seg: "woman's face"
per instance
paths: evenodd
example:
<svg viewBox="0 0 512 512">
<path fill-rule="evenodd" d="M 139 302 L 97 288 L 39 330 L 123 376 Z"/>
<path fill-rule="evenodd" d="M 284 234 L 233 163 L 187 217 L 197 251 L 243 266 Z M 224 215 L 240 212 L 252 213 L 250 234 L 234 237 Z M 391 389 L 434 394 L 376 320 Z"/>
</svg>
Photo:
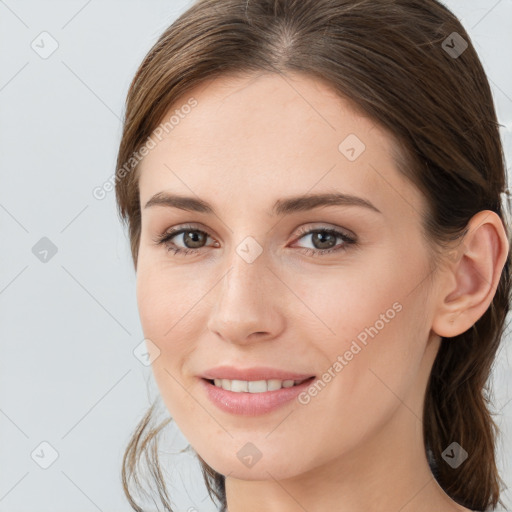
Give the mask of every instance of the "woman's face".
<svg viewBox="0 0 512 512">
<path fill-rule="evenodd" d="M 265 75 L 218 79 L 193 90 L 165 116 L 164 123 L 174 114 L 173 129 L 160 130 L 139 168 L 142 226 L 137 271 L 137 299 L 144 334 L 159 355 L 152 363 L 154 375 L 169 412 L 194 449 L 215 471 L 241 479 L 289 478 L 328 464 L 341 464 L 357 454 L 359 463 L 405 445 L 420 440 L 423 394 L 440 338 L 430 330 L 435 306 L 428 301 L 429 263 L 419 224 L 425 203 L 419 192 L 399 174 L 392 159 L 390 138 L 370 120 L 359 115 L 325 84 L 302 75 Z M 230 366 L 243 371 L 260 366 L 313 378 L 299 389 L 270 390 L 265 394 L 221 391 L 201 378 L 217 366 Z M 299 198 L 336 194 L 353 197 L 326 202 Z M 152 200 L 156 194 L 188 197 L 195 202 Z M 155 240 L 165 233 L 185 227 L 186 231 L 159 245 Z M 257 371 L 243 380 L 262 380 L 270 375 Z M 276 395 L 283 403 L 269 407 Z M 209 398 L 216 388 L 219 403 Z"/>
</svg>

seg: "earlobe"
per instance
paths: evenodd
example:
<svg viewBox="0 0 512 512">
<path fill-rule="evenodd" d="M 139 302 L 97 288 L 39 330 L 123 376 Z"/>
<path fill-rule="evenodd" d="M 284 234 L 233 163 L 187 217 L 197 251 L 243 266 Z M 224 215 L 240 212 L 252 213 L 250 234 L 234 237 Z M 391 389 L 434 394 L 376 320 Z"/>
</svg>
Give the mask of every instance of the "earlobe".
<svg viewBox="0 0 512 512">
<path fill-rule="evenodd" d="M 444 281 L 440 282 L 438 298 L 439 304 L 433 320 L 432 330 L 441 337 L 453 337 L 465 332 L 481 318 L 493 300 L 507 257 L 509 249 L 509 244 L 506 232 L 500 217 L 494 212 L 487 210 L 483 210 L 474 215 L 468 225 L 468 230 L 464 238 L 455 249 L 450 250 L 445 256 L 447 260 L 446 271 L 440 274 L 439 278 Z"/>
</svg>

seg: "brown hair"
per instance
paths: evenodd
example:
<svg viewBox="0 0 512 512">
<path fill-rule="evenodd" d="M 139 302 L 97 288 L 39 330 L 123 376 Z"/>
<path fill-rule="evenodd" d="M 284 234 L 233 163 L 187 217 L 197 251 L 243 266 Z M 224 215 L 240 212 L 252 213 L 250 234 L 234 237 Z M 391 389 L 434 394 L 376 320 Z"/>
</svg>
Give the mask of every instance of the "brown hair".
<svg viewBox="0 0 512 512">
<path fill-rule="evenodd" d="M 450 243 L 465 236 L 468 221 L 480 210 L 491 210 L 500 216 L 510 240 L 509 230 L 500 200 L 507 181 L 498 123 L 489 84 L 470 38 L 455 16 L 437 0 L 199 0 L 166 29 L 142 62 L 129 88 L 122 138 L 117 159 L 116 195 L 121 219 L 128 224 L 133 262 L 136 270 L 141 223 L 136 163 L 127 171 L 125 165 L 163 119 L 165 112 L 195 86 L 225 74 L 269 72 L 273 73 L 300 72 L 328 83 L 343 97 L 393 135 L 401 152 L 395 157 L 399 171 L 423 192 L 429 208 L 422 221 L 437 265 Z M 500 482 L 495 459 L 496 425 L 491 417 L 488 379 L 501 338 L 510 302 L 510 251 L 495 294 L 487 311 L 469 330 L 441 344 L 427 387 L 423 413 L 424 446 L 435 478 L 451 499 L 472 510 L 496 509 L 500 494 Z M 136 472 L 144 454 L 165 510 L 171 510 L 156 451 L 157 433 L 169 423 L 169 418 L 156 427 L 152 425 L 153 406 L 140 422 L 126 450 L 122 470 L 124 490 L 134 510 L 142 511 L 130 493 L 130 480 L 140 487 Z M 224 476 L 214 471 L 197 454 L 210 497 L 217 499 L 223 512 L 226 507 Z M 442 452 L 455 440 L 470 454 L 464 463 L 454 470 L 442 459 Z"/>
</svg>

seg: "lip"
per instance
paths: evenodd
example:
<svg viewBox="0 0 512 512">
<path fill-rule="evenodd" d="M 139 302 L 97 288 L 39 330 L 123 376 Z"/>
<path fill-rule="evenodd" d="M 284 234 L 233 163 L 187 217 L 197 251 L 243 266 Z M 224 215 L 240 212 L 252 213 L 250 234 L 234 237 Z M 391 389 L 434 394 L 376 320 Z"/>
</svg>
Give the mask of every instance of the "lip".
<svg viewBox="0 0 512 512">
<path fill-rule="evenodd" d="M 199 378 L 200 383 L 209 399 L 221 410 L 228 413 L 245 416 L 254 416 L 271 412 L 283 406 L 291 401 L 299 394 L 307 389 L 315 377 L 312 377 L 297 385 L 287 388 L 259 393 L 241 392 L 234 392 L 225 390 L 216 386 L 205 378 Z"/>
<path fill-rule="evenodd" d="M 226 365 L 213 368 L 206 371 L 200 376 L 204 379 L 217 379 L 240 380 L 252 381 L 276 379 L 281 380 L 300 380 L 309 378 L 315 375 L 310 374 L 301 374 L 275 368 L 261 366 L 242 369 Z"/>
</svg>

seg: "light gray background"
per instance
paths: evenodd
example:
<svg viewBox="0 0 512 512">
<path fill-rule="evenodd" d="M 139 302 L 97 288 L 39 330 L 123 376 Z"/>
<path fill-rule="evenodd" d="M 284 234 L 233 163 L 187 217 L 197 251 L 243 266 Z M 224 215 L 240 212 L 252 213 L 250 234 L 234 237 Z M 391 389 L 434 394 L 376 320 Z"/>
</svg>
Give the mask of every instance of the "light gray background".
<svg viewBox="0 0 512 512">
<path fill-rule="evenodd" d="M 120 469 L 122 454 L 131 432 L 157 392 L 151 373 L 132 353 L 143 339 L 136 306 L 135 283 L 127 236 L 118 220 L 113 191 L 100 201 L 94 198 L 91 190 L 112 176 L 121 130 L 121 120 L 127 88 L 141 60 L 165 28 L 191 3 L 183 1 L 143 0 L 74 1 L 0 0 L 0 246 L 0 343 L 0 511 L 18 512 L 131 511 L 121 490 Z M 495 98 L 509 168 L 512 161 L 512 0 L 451 0 L 446 3 L 456 13 L 470 33 L 489 76 Z M 509 335 L 497 361 L 493 380 L 498 424 L 503 433 L 500 442 L 500 468 L 507 485 L 512 488 L 512 409 L 511 348 Z M 177 510 L 213 511 L 196 460 L 189 452 L 179 457 L 169 456 L 168 468 Z M 36 258 L 32 248 L 45 236 L 57 247 L 57 253 L 45 263 Z M 53 54 L 44 59 L 31 47 L 44 37 L 46 51 L 54 39 L 59 45 Z M 173 426 L 168 437 L 174 451 L 187 445 L 184 436 Z M 48 442 L 59 454 L 48 470 L 38 464 L 51 461 L 51 451 L 40 442 Z M 504 495 L 508 508 L 512 510 L 512 489 Z M 46 30 L 51 36 L 38 36 Z"/>
</svg>

